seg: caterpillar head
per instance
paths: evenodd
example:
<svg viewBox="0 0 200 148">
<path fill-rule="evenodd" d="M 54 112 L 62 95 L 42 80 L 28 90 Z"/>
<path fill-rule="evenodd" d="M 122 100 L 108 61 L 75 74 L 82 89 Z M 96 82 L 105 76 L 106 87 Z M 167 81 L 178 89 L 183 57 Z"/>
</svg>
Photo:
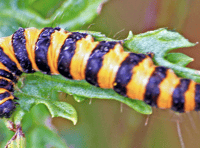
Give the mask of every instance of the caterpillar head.
<svg viewBox="0 0 200 148">
<path fill-rule="evenodd" d="M 9 118 L 14 110 L 15 110 L 16 106 L 16 102 L 15 102 L 12 100 L 7 100 L 7 101 L 0 105 L 0 118 L 4 117 Z"/>
</svg>

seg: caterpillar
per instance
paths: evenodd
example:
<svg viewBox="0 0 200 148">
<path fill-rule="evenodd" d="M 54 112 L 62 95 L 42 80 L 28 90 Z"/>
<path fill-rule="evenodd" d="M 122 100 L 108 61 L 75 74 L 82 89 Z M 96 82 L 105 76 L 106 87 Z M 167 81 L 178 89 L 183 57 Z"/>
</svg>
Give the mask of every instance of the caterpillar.
<svg viewBox="0 0 200 148">
<path fill-rule="evenodd" d="M 56 26 L 55 28 L 47 27 L 40 30 L 33 28 L 20 28 L 11 36 L 0 38 L 0 117 L 10 117 L 17 104 L 14 100 L 17 99 L 13 94 L 14 90 L 13 88 L 19 77 L 23 72 L 28 73 L 33 73 L 37 70 L 49 75 L 56 75 L 60 74 L 66 78 L 71 79 L 80 80 L 84 79 L 89 83 L 95 86 L 107 89 L 111 88 L 119 94 L 129 98 L 141 100 L 152 106 L 164 109 L 170 108 L 175 111 L 180 113 L 195 110 L 200 110 L 200 84 L 196 83 L 192 80 L 177 77 L 171 69 L 161 66 L 155 66 L 150 55 L 133 53 L 124 51 L 121 42 L 111 41 L 94 41 L 94 38 L 90 35 L 86 33 L 74 32 L 69 32 Z"/>
</svg>

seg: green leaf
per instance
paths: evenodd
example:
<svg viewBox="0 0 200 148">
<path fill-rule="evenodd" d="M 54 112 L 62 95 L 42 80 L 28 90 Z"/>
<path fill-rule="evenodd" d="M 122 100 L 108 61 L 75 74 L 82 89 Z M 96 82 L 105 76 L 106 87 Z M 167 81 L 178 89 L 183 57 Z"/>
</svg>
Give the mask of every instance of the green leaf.
<svg viewBox="0 0 200 148">
<path fill-rule="evenodd" d="M 30 110 L 33 106 L 41 103 L 42 104 L 46 105 L 49 110 L 52 117 L 62 117 L 71 120 L 75 125 L 77 121 L 77 114 L 75 109 L 69 104 L 65 102 L 59 102 L 58 99 L 58 90 L 54 88 L 56 84 L 55 85 L 56 82 L 50 80 L 53 80 L 51 76 L 49 77 L 50 81 L 48 81 L 44 79 L 44 75 L 42 73 L 40 78 L 37 77 L 36 74 L 31 75 L 33 76 L 27 76 L 25 81 L 28 81 L 29 83 L 24 82 L 25 84 L 23 88 L 17 93 L 17 91 L 15 91 L 17 97 L 18 96 L 20 98 L 19 103 L 21 108 L 26 111 L 30 111 Z M 42 79 L 39 81 L 37 80 Z"/>
<path fill-rule="evenodd" d="M 170 62 L 177 65 L 184 67 L 188 65 L 190 62 L 194 61 L 194 59 L 182 53 L 168 53 L 165 58 Z"/>
<path fill-rule="evenodd" d="M 13 115 L 14 119 L 14 124 L 17 125 L 21 124 L 21 120 L 22 120 L 25 114 L 24 110 L 20 109 L 22 108 L 17 108 L 17 109 L 14 113 L 14 117 Z"/>
<path fill-rule="evenodd" d="M 138 53 L 146 53 L 150 52 L 154 53 L 154 61 L 157 65 L 161 65 L 173 69 L 176 73 L 178 75 L 185 78 L 189 78 L 195 80 L 196 82 L 200 82 L 200 74 L 199 76 L 200 71 L 188 68 L 172 63 L 166 59 L 165 58 L 168 52 L 174 49 L 186 47 L 191 47 L 197 45 L 195 44 L 190 42 L 177 32 L 168 30 L 164 28 L 163 28 L 152 31 L 148 31 L 148 32 L 136 35 L 129 39 L 125 40 L 124 47 L 129 49 L 130 51 Z"/>
<path fill-rule="evenodd" d="M 53 101 L 48 101 L 45 105 L 47 106 L 50 111 L 50 112 L 53 118 L 54 117 L 61 117 L 71 120 L 75 125 L 77 122 L 77 114 L 75 109 L 69 104 L 65 102 Z M 52 103 L 47 103 L 50 102 Z"/>
<path fill-rule="evenodd" d="M 67 147 L 65 143 L 61 140 L 59 136 L 56 132 L 53 125 L 50 117 L 46 107 L 43 105 L 39 104 L 34 106 L 29 113 L 27 113 L 23 116 L 23 120 L 21 125 L 23 125 L 23 132 L 25 133 L 27 142 L 27 146 L 25 147 L 42 147 L 40 148 L 47 147 L 51 147 L 49 146 L 58 147 Z"/>
<path fill-rule="evenodd" d="M 155 55 L 155 57 L 164 56 L 168 52 L 174 49 L 185 47 L 190 47 L 196 45 L 193 43 L 191 43 L 177 32 L 168 30 L 164 28 L 161 28 L 153 31 L 149 31 L 145 33 L 140 33 L 142 34 L 134 35 L 131 39 L 130 36 L 125 40 L 124 46 L 131 50 L 130 51 L 138 53 L 142 53 L 153 52 Z"/>
<path fill-rule="evenodd" d="M 7 0 L 5 1 L 1 1 L 0 8 L 1 8 L 0 17 L 0 36 L 5 36 L 10 35 L 20 27 L 29 27 L 29 26 L 38 28 L 59 26 L 63 28 L 70 29 L 75 29 L 79 28 L 84 25 L 91 22 L 100 12 L 101 5 L 107 1 L 103 0 L 80 0 L 76 1 L 70 0 L 60 0 L 56 1 L 42 0 L 44 1 L 38 0 Z"/>
<path fill-rule="evenodd" d="M 75 124 L 77 120 L 77 116 L 76 112 L 74 108 L 68 104 L 64 105 L 66 103 L 62 102 L 57 102 L 58 98 L 59 97 L 55 95 L 54 97 L 50 94 L 60 92 L 64 92 L 68 94 L 75 95 L 76 100 L 78 99 L 77 98 L 82 101 L 82 99 L 88 98 L 107 99 L 114 99 L 121 102 L 126 104 L 137 111 L 144 114 L 150 114 L 151 112 L 151 108 L 147 105 L 144 102 L 127 98 L 120 95 L 110 89 L 104 89 L 93 86 L 88 83 L 84 80 L 80 81 L 76 80 L 72 80 L 66 79 L 63 77 L 59 75 L 49 76 L 50 75 L 45 75 L 39 72 L 36 73 L 27 75 L 25 81 L 25 86 L 19 91 L 15 91 L 15 95 L 20 98 L 19 103 L 20 103 L 20 107 L 24 110 L 29 111 L 33 105 L 40 103 L 45 104 L 49 110 L 52 116 L 58 116 L 71 120 Z"/>
</svg>

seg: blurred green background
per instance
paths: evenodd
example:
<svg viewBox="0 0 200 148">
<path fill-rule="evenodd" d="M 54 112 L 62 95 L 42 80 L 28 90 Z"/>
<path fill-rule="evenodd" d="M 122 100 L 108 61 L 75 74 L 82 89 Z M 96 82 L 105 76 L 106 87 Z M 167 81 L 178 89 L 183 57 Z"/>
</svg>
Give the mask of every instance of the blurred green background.
<svg viewBox="0 0 200 148">
<path fill-rule="evenodd" d="M 77 109 L 79 117 L 77 125 L 75 126 L 69 121 L 59 118 L 54 118 L 52 122 L 65 142 L 72 148 L 152 148 L 177 148 L 181 147 L 179 136 L 177 130 L 177 119 L 180 123 L 180 127 L 185 147 L 195 148 L 200 146 L 200 115 L 196 112 L 186 113 L 178 115 L 170 110 L 153 109 L 153 113 L 149 118 L 147 126 L 144 125 L 148 116 L 139 114 L 125 105 L 122 105 L 123 112 L 120 112 L 121 105 L 119 102 L 108 100 L 97 100 L 93 99 L 91 104 L 89 104 L 89 100 L 82 103 L 76 103 L 71 97 L 67 97 L 67 102 L 69 102 Z M 89 25 L 85 25 L 81 29 L 87 29 L 101 32 L 110 37 L 121 39 L 127 37 L 128 31 L 131 30 L 136 34 L 162 27 L 166 27 L 170 29 L 174 29 L 186 37 L 192 42 L 198 42 L 200 39 L 200 16 L 200 1 L 182 0 L 111 0 L 104 5 L 101 14 Z M 188 65 L 190 68 L 200 69 L 199 46 L 198 44 L 197 46 L 190 48 L 179 49 L 175 51 L 184 53 L 194 58 L 194 62 Z"/>
<path fill-rule="evenodd" d="M 153 109 L 153 114 L 149 116 L 145 115 L 140 114 L 125 105 L 113 100 L 100 100 L 92 99 L 78 104 L 72 97 L 63 93 L 60 93 L 60 100 L 66 101 L 74 106 L 78 113 L 78 123 L 74 126 L 71 121 L 60 118 L 47 119 L 46 125 L 55 130 L 65 143 L 71 148 L 177 148 L 181 147 L 180 139 L 177 130 L 177 121 L 180 122 L 180 127 L 185 147 L 195 148 L 200 146 L 200 115 L 196 112 L 186 113 L 178 115 L 170 110 Z M 153 30 L 162 27 L 166 27 L 170 29 L 174 29 L 182 34 L 192 42 L 198 42 L 200 39 L 200 29 L 199 25 L 200 19 L 200 1 L 184 0 L 111 0 L 104 4 L 100 14 L 92 23 L 88 24 L 81 22 L 83 27 L 78 29 L 97 31 L 101 32 L 112 38 L 121 39 L 126 38 L 130 29 L 135 34 L 141 33 L 149 30 Z M 190 68 L 200 69 L 199 46 L 198 44 L 196 47 L 175 50 L 194 58 L 194 62 L 188 65 Z M 55 24 L 59 25 L 59 20 L 55 20 Z M 149 117 L 146 127 L 145 125 L 147 118 Z M 39 121 L 40 116 L 34 120 Z M 29 22 L 27 22 L 27 27 L 33 27 L 29 26 Z"/>
</svg>

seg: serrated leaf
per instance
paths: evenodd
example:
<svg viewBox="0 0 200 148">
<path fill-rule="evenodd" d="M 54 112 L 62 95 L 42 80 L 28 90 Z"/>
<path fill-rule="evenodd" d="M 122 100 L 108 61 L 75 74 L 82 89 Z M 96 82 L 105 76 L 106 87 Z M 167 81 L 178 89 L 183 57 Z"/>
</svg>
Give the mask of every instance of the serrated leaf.
<svg viewBox="0 0 200 148">
<path fill-rule="evenodd" d="M 52 117 L 60 117 L 65 118 L 71 120 L 75 125 L 77 122 L 77 114 L 75 109 L 69 104 L 65 102 L 53 101 L 47 101 L 49 102 L 44 104 L 48 107 L 48 108 Z"/>
<path fill-rule="evenodd" d="M 124 47 L 127 48 L 133 52 L 140 53 L 144 53 L 153 52 L 154 54 L 154 60 L 157 65 L 161 65 L 173 69 L 176 73 L 178 75 L 185 78 L 189 78 L 195 80 L 196 82 L 200 82 L 200 74 L 199 76 L 200 71 L 180 66 L 176 64 L 169 62 L 165 57 L 169 51 L 173 50 L 174 49 L 186 47 L 191 47 L 197 45 L 195 44 L 190 42 L 177 32 L 168 30 L 164 28 L 163 28 L 152 31 L 149 31 L 145 33 L 139 34 L 132 37 L 131 39 L 125 40 Z"/>
<path fill-rule="evenodd" d="M 79 96 L 86 98 L 108 99 L 114 99 L 126 104 L 139 112 L 145 114 L 151 114 L 151 109 L 147 104 L 145 107 L 145 103 L 141 101 L 135 100 L 130 99 L 122 96 L 110 89 L 104 89 L 93 86 L 83 80 L 82 81 L 65 79 L 65 78 L 59 75 L 49 76 L 50 75 L 45 75 L 39 72 L 32 74 L 28 74 L 25 80 L 25 86 L 20 90 L 24 93 L 19 92 L 15 92 L 15 95 L 20 98 L 19 102 L 22 109 L 29 111 L 33 105 L 40 103 L 42 103 L 46 105 L 53 114 L 58 113 L 55 105 L 54 102 L 56 102 L 58 98 L 57 96 L 53 97 L 49 95 L 53 92 L 64 92 L 72 95 Z M 68 117 L 62 116 L 63 117 L 69 119 L 73 121 L 73 119 L 77 119 L 75 111 L 72 107 L 67 107 L 65 108 L 60 108 L 59 112 L 60 112 L 61 115 L 63 111 L 68 113 L 70 112 L 72 113 L 66 116 Z"/>
<path fill-rule="evenodd" d="M 18 95 L 20 99 L 19 103 L 21 108 L 27 111 L 31 111 L 30 110 L 34 105 L 39 104 L 45 104 L 48 109 L 52 117 L 62 117 L 71 120 L 75 125 L 77 122 L 77 114 L 75 109 L 69 104 L 65 102 L 59 102 L 55 100 L 59 98 L 58 97 L 53 99 L 52 97 L 47 97 L 35 95 L 35 96 L 30 93 L 31 92 L 26 92 L 26 90 L 21 90 L 24 92 L 19 95 Z M 31 91 L 33 91 L 33 93 L 38 90 L 34 90 L 34 88 L 31 88 Z M 45 86 L 44 89 L 46 88 Z"/>
<path fill-rule="evenodd" d="M 16 30 L 20 27 L 29 27 L 29 26 L 38 28 L 59 26 L 63 28 L 70 29 L 76 29 L 90 22 L 100 13 L 100 9 L 102 4 L 106 2 L 105 0 L 81 0 L 77 1 L 69 0 L 49 1 L 30 0 L 5 0 L 7 1 L 2 1 L 0 6 L 1 10 L 0 15 L 0 36 L 4 36 L 11 35 Z"/>
<path fill-rule="evenodd" d="M 125 41 L 124 46 L 131 50 L 130 51 L 138 53 L 142 53 L 153 52 L 155 55 L 155 57 L 163 56 L 168 52 L 174 49 L 185 47 L 190 47 L 195 45 L 195 44 L 190 42 L 182 36 L 177 32 L 168 30 L 164 28 L 162 28 L 152 31 L 150 31 L 136 35 L 131 38 L 125 39 Z"/>
<path fill-rule="evenodd" d="M 185 67 L 186 66 L 191 62 L 195 60 L 194 59 L 182 53 L 168 53 L 165 57 L 168 61 L 177 65 Z"/>
</svg>

